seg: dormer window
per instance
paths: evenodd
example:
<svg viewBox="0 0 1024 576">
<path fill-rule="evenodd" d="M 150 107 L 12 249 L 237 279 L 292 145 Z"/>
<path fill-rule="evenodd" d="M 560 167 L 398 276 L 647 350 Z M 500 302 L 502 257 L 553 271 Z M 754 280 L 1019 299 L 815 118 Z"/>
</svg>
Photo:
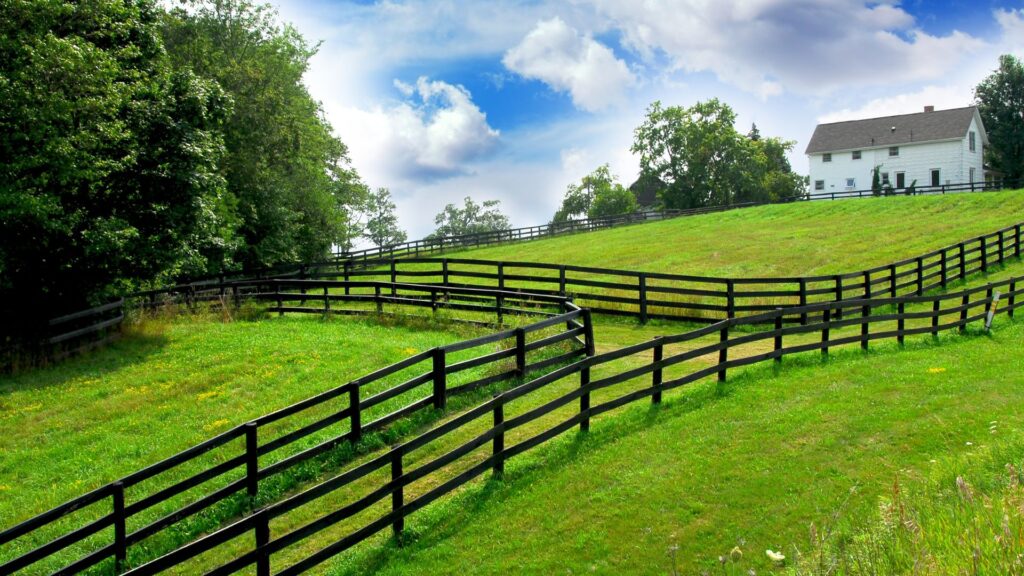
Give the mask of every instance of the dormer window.
<svg viewBox="0 0 1024 576">
<path fill-rule="evenodd" d="M 974 131 L 969 131 L 969 148 L 970 152 L 976 152 L 976 135 Z"/>
<path fill-rule="evenodd" d="M 860 160 L 862 156 L 861 151 L 857 150 L 852 152 L 852 159 L 855 160 Z"/>
<path fill-rule="evenodd" d="M 832 154 L 830 153 L 824 153 L 822 159 L 823 162 L 831 162 L 832 160 Z"/>
</svg>

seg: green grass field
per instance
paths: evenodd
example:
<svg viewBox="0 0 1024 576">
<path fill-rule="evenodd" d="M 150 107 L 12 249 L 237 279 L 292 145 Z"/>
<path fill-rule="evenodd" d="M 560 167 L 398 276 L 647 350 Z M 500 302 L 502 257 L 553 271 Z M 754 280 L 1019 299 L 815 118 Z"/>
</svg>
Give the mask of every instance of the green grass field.
<svg viewBox="0 0 1024 576">
<path fill-rule="evenodd" d="M 766 206 L 620 227 L 596 232 L 562 236 L 549 239 L 446 253 L 446 256 L 511 261 L 548 262 L 610 268 L 727 277 L 815 275 L 855 271 L 917 255 L 1024 220 L 1024 194 L 1021 190 L 944 196 L 890 197 Z"/>
<path fill-rule="evenodd" d="M 634 405 L 597 419 L 590 435 L 569 434 L 510 462 L 505 480 L 476 482 L 408 520 L 409 542 L 400 549 L 383 533 L 315 571 L 332 574 L 507 573 L 671 573 L 670 546 L 680 573 L 781 573 L 798 567 L 768 561 L 763 549 L 782 549 L 792 561 L 794 546 L 806 547 L 809 521 L 823 527 L 837 510 L 843 511 L 834 542 L 874 532 L 873 514 L 895 477 L 926 477 L 932 461 L 999 442 L 999 434 L 988 435 L 988 422 L 998 420 L 1000 432 L 1019 428 L 1024 394 L 1013 388 L 1024 380 L 1019 353 L 1024 336 L 1021 325 L 1001 321 L 994 336 L 942 337 L 942 345 L 915 339 L 902 352 L 892 343 L 873 345 L 871 353 L 841 352 L 823 366 L 815 355 L 786 361 L 781 371 L 762 366 L 731 372 L 728 385 L 720 389 L 708 380 L 667 395 L 662 408 Z M 303 316 L 222 322 L 212 314 L 142 322 L 111 347 L 51 367 L 0 378 L 0 529 L 236 425 L 423 350 L 483 333 L 482 329 L 441 322 L 340 317 L 327 321 Z M 690 273 L 764 276 L 847 271 L 913 255 L 1023 220 L 1024 194 L 1017 192 L 770 206 L 452 254 L 456 256 L 526 260 Z M 598 353 L 692 327 L 665 321 L 641 326 L 633 320 L 596 317 Z M 369 479 L 274 521 L 274 534 L 293 529 L 347 502 L 378 479 Z M 321 548 L 387 507 L 387 502 L 281 554 L 275 566 L 284 566 Z M 252 545 L 244 537 L 173 572 L 186 575 L 211 568 Z M 409 458 L 408 467 L 430 460 L 480 431 L 470 428 Z M 1016 262 L 969 280 L 970 285 L 1024 273 L 1024 264 Z M 567 381 L 535 395 L 522 409 L 538 405 L 577 385 Z M 607 374 L 640 364 L 642 358 L 628 357 L 600 369 Z M 407 490 L 407 500 L 444 480 L 444 474 Z M 521 429 L 524 437 L 551 426 L 548 418 Z M 738 562 L 718 563 L 738 544 L 743 553 Z M 831 541 L 821 547 L 823 555 L 839 556 Z M 711 337 L 680 346 L 677 351 L 714 341 Z M 761 341 L 747 346 L 752 353 L 771 345 Z M 690 367 L 715 361 L 704 356 L 688 363 Z M 282 487 L 278 495 L 300 488 L 302 482 Z M 330 471 L 325 468 L 301 480 L 307 482 Z M 379 453 L 368 447 L 356 462 Z M 448 418 L 467 405 L 454 404 Z"/>
<path fill-rule="evenodd" d="M 781 573 L 787 568 L 768 559 L 764 550 L 771 549 L 792 557 L 793 546 L 807 547 L 809 524 L 826 527 L 837 512 L 843 512 L 835 532 L 851 532 L 850 520 L 870 517 L 895 480 L 928 475 L 934 459 L 986 449 L 1024 426 L 1024 379 L 1019 353 L 1024 331 L 1020 324 L 1002 323 L 992 336 L 948 337 L 939 345 L 919 339 L 900 351 L 892 344 L 877 345 L 871 353 L 844 352 L 823 366 L 815 357 L 785 363 L 780 371 L 764 366 L 741 372 L 722 389 L 709 382 L 668 397 L 660 409 L 634 404 L 619 414 L 596 420 L 589 435 L 570 434 L 508 465 L 505 481 L 485 481 L 409 520 L 410 540 L 400 548 L 391 543 L 354 551 L 335 562 L 328 574 L 526 573 L 671 574 L 673 547 L 678 573 Z M 738 546 L 743 554 L 738 562 L 718 563 Z"/>
</svg>

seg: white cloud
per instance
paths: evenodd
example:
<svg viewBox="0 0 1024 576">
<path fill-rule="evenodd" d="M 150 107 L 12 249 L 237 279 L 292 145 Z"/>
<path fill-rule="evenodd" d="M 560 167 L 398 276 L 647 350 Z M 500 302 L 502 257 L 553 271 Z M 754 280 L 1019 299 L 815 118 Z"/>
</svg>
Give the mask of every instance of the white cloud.
<svg viewBox="0 0 1024 576">
<path fill-rule="evenodd" d="M 502 61 L 508 69 L 524 77 L 543 81 L 555 90 L 568 92 L 577 108 L 592 112 L 599 111 L 625 101 L 625 90 L 637 80 L 624 62 L 616 57 L 612 50 L 606 46 L 568 26 L 560 17 L 538 22 L 535 28 L 524 37 L 520 43 L 506 52 Z"/>
<path fill-rule="evenodd" d="M 685 0 L 670 3 L 638 2 L 623 0 L 593 0 L 595 7 L 623 32 L 625 45 L 648 58 L 658 54 L 665 55 L 676 69 L 691 72 L 710 71 L 723 81 L 762 96 L 778 95 L 784 91 L 808 94 L 825 94 L 850 85 L 904 84 L 939 79 L 985 43 L 959 31 L 945 36 L 932 36 L 914 27 L 914 18 L 894 4 L 867 4 L 858 0 Z"/>
<path fill-rule="evenodd" d="M 349 107 L 339 111 L 336 115 L 342 117 L 341 128 L 351 144 L 354 164 L 372 181 L 393 183 L 397 178 L 428 180 L 452 176 L 466 172 L 468 163 L 485 155 L 496 147 L 500 133 L 488 124 L 486 116 L 473 102 L 470 94 L 464 87 L 420 77 L 413 86 L 397 80 L 393 84 L 409 99 L 389 107 L 377 106 L 367 110 Z"/>
</svg>

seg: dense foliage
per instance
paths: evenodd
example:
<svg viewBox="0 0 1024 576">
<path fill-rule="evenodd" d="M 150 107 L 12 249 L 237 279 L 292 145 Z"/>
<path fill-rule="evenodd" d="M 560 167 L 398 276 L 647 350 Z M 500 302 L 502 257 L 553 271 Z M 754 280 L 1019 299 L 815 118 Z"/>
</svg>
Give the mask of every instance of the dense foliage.
<svg viewBox="0 0 1024 576">
<path fill-rule="evenodd" d="M 755 127 L 748 136 L 741 134 L 735 129 L 736 114 L 728 105 L 715 99 L 685 108 L 676 106 L 664 107 L 657 100 L 648 109 L 645 121 L 634 132 L 633 152 L 640 155 L 642 172 L 652 179 L 660 180 L 666 187 L 658 194 L 665 208 L 679 209 L 747 202 L 786 201 L 805 195 L 805 179 L 793 172 L 785 155 L 795 143 L 775 138 L 762 138 Z"/>
<path fill-rule="evenodd" d="M 447 204 L 443 211 L 435 216 L 436 231 L 428 237 L 437 238 L 506 230 L 511 228 L 509 218 L 499 210 L 500 200 L 489 200 L 479 204 L 473 201 L 471 197 L 466 197 L 462 209 L 454 204 Z"/>
<path fill-rule="evenodd" d="M 571 219 L 588 217 L 593 218 L 633 212 L 637 209 L 637 202 L 634 194 L 624 187 L 610 171 L 609 165 L 605 164 L 583 177 L 579 183 L 570 183 L 560 207 L 553 217 L 554 222 L 563 222 Z"/>
<path fill-rule="evenodd" d="M 1001 173 L 1004 178 L 1015 180 L 1024 179 L 1024 62 L 1012 55 L 1002 55 L 999 60 L 999 67 L 976 87 L 975 94 L 979 111 L 989 139 L 989 145 L 985 152 L 987 161 L 993 169 Z"/>
<path fill-rule="evenodd" d="M 43 318 L 103 301 L 138 287 L 183 276 L 324 257 L 334 244 L 345 247 L 360 233 L 349 214 L 364 202 L 367 190 L 349 164 L 345 148 L 300 80 L 314 51 L 292 28 L 277 26 L 273 12 L 241 0 L 211 0 L 168 11 L 152 0 L 99 0 L 91 2 L 52 0 L 0 0 L 0 213 L 0 301 L 10 318 L 4 334 L 23 334 Z"/>
<path fill-rule="evenodd" d="M 224 181 L 218 168 L 223 154 L 221 129 L 230 113 L 230 100 L 219 86 L 186 70 L 174 71 L 165 57 L 159 35 L 159 12 L 151 2 L 75 2 L 2 0 L 0 24 L 0 262 L 0 301 L 15 327 L 32 324 L 31 315 L 48 316 L 107 297 L 140 282 L 179 272 L 205 268 L 208 262 L 219 262 L 232 243 L 228 220 L 218 211 L 224 200 Z"/>
</svg>

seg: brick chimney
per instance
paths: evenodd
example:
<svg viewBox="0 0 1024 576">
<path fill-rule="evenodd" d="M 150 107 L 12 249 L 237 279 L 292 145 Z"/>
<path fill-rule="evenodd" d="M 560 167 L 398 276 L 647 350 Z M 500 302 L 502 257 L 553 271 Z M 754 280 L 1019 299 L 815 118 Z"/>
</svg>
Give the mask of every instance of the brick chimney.
<svg viewBox="0 0 1024 576">
<path fill-rule="evenodd" d="M 933 105 L 928 105 L 924 107 L 924 111 L 925 113 L 934 112 L 935 109 Z"/>
</svg>

